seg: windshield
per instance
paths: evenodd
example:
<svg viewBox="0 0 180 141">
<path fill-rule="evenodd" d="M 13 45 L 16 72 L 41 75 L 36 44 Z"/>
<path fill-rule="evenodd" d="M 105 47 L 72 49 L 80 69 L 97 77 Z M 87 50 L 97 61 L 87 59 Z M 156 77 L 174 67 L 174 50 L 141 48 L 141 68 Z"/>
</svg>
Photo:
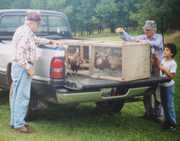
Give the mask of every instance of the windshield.
<svg viewBox="0 0 180 141">
<path fill-rule="evenodd" d="M 64 36 L 70 35 L 70 28 L 69 24 L 67 20 L 64 16 L 58 15 L 57 16 L 51 15 L 43 15 L 42 17 L 42 21 L 41 21 L 39 29 L 37 33 L 39 35 L 43 35 L 43 34 L 47 35 L 48 34 L 52 35 L 52 34 Z M 17 28 L 18 27 L 25 23 L 24 22 L 25 16 L 21 15 L 8 15 L 1 17 L 0 22 L 0 32 L 3 33 L 14 33 Z"/>
<path fill-rule="evenodd" d="M 64 18 L 65 17 L 59 16 L 43 16 L 42 19 L 38 33 L 39 32 L 43 32 L 58 33 L 56 34 L 63 32 L 68 32 L 70 31 L 68 23 Z"/>
</svg>

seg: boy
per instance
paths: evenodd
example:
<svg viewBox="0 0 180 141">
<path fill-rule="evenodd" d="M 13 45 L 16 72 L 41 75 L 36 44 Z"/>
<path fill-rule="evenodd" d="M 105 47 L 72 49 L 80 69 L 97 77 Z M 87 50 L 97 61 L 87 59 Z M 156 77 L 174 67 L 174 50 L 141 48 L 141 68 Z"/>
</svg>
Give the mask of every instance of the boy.
<svg viewBox="0 0 180 141">
<path fill-rule="evenodd" d="M 163 123 L 162 127 L 163 129 L 167 129 L 176 130 L 176 116 L 174 104 L 174 87 L 175 83 L 173 79 L 175 77 L 176 73 L 177 65 L 174 59 L 175 56 L 177 52 L 175 44 L 169 43 L 165 45 L 164 51 L 163 53 L 164 57 L 162 61 L 160 66 L 159 67 L 161 74 L 161 76 L 166 77 L 168 77 L 172 79 L 168 82 L 161 84 L 160 85 L 160 90 L 162 103 L 165 117 L 165 121 Z"/>
</svg>

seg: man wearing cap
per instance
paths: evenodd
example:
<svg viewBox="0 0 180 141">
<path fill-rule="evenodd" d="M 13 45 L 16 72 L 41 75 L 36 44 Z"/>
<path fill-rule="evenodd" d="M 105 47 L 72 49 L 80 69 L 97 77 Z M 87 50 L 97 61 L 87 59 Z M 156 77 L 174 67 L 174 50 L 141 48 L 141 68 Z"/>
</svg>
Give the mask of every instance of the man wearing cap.
<svg viewBox="0 0 180 141">
<path fill-rule="evenodd" d="M 152 62 L 153 60 L 152 65 L 152 75 L 159 76 L 160 74 L 160 72 L 158 68 L 157 70 L 157 65 L 159 64 L 162 59 L 163 55 L 163 40 L 162 35 L 156 33 L 157 29 L 157 27 L 155 21 L 151 20 L 147 20 L 145 23 L 144 27 L 143 25 L 144 34 L 142 35 L 136 36 L 132 36 L 127 33 L 122 27 L 117 28 L 116 31 L 117 33 L 121 33 L 121 36 L 123 40 L 128 41 L 133 41 L 142 42 L 150 44 L 151 47 L 152 57 L 153 55 Z M 143 117 L 145 118 L 152 119 L 158 119 L 161 115 L 162 117 L 162 109 L 160 103 L 160 95 L 157 87 L 155 87 L 147 90 L 147 94 L 145 95 L 144 96 L 144 100 L 145 112 Z"/>
<path fill-rule="evenodd" d="M 30 97 L 31 82 L 33 73 L 33 67 L 35 62 L 38 58 L 38 54 L 37 47 L 40 44 L 53 44 L 56 42 L 55 41 L 37 37 L 35 36 L 34 31 L 35 33 L 38 29 L 41 19 L 40 13 L 37 11 L 32 11 L 27 13 L 26 19 L 24 25 L 20 26 L 16 31 L 13 37 L 12 41 L 12 45 L 14 49 L 14 55 L 11 69 L 12 85 L 12 94 L 10 98 L 10 109 L 11 113 L 10 126 L 16 130 L 17 132 L 26 133 L 31 133 L 32 131 L 29 125 L 24 120 L 27 113 Z"/>
</svg>

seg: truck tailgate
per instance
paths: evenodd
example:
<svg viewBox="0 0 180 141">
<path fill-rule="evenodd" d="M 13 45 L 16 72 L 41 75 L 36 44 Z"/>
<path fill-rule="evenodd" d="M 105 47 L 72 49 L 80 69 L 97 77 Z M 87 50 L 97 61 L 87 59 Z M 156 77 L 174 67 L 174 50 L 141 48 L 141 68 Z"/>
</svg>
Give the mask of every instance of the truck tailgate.
<svg viewBox="0 0 180 141">
<path fill-rule="evenodd" d="M 170 79 L 166 77 L 153 77 L 153 76 L 149 78 L 141 80 L 128 81 L 124 81 L 118 82 L 120 81 L 106 80 L 92 78 L 85 76 L 78 75 L 74 75 L 72 76 L 67 76 L 65 83 L 65 87 L 69 89 L 76 90 L 87 90 L 92 89 L 90 90 L 95 90 L 103 88 L 110 88 L 114 87 L 125 88 L 133 88 L 144 87 L 148 87 L 156 85 L 159 83 L 167 82 L 171 80 Z"/>
</svg>

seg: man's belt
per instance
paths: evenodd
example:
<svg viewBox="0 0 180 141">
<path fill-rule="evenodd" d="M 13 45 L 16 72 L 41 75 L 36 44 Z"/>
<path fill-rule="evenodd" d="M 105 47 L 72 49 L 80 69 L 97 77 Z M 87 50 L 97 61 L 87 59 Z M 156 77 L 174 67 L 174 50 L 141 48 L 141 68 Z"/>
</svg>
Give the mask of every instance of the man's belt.
<svg viewBox="0 0 180 141">
<path fill-rule="evenodd" d="M 30 61 L 27 62 L 31 65 L 34 65 L 34 63 Z"/>
</svg>

